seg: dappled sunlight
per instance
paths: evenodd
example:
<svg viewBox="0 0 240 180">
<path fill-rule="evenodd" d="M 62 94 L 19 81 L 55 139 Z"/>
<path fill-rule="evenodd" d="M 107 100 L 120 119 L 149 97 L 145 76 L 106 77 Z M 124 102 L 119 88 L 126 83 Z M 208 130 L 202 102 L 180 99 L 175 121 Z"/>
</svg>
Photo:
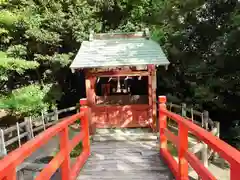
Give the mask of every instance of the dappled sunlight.
<svg viewBox="0 0 240 180">
<path fill-rule="evenodd" d="M 133 123 L 133 117 L 132 119 L 133 114 L 132 111 L 128 110 L 128 112 L 127 110 L 125 114 L 123 114 L 124 117 L 122 121 L 123 121 L 123 124 L 119 126 L 122 127 L 126 127 L 130 125 L 130 123 Z"/>
<path fill-rule="evenodd" d="M 120 128 L 129 127 L 145 127 L 149 126 L 149 105 L 147 104 L 134 104 L 136 105 L 114 106 L 96 106 L 92 108 L 92 113 L 93 111 L 92 118 L 92 124 L 96 124 L 96 128 L 107 128 L 122 127 Z"/>
<path fill-rule="evenodd" d="M 112 132 L 115 133 L 108 133 L 104 135 L 106 136 L 117 139 L 116 137 L 122 136 L 122 140 L 109 141 L 109 139 L 102 140 L 100 141 L 94 140 L 91 147 L 91 155 L 82 172 L 80 176 L 79 175 L 79 180 L 84 178 L 101 176 L 101 178 L 105 178 L 120 177 L 124 179 L 140 178 L 155 179 L 171 179 L 171 173 L 166 165 L 162 161 L 159 156 L 159 152 L 157 149 L 157 141 L 150 139 L 145 141 L 137 140 L 128 140 L 135 134 L 129 130 L 124 130 L 118 129 Z M 138 136 L 145 136 L 148 134 L 143 132 L 138 134 Z"/>
<path fill-rule="evenodd" d="M 100 154 L 96 154 L 96 157 L 100 159 L 100 160 L 104 160 L 105 158 L 105 156 Z"/>
</svg>

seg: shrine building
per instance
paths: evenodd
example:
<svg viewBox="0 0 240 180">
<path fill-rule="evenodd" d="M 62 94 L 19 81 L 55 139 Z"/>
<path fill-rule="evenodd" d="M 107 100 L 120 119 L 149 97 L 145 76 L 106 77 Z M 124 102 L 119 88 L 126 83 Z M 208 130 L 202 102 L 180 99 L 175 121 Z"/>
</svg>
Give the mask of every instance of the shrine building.
<svg viewBox="0 0 240 180">
<path fill-rule="evenodd" d="M 159 66 L 168 66 L 169 62 L 159 44 L 150 38 L 149 30 L 146 28 L 144 32 L 124 33 L 110 33 L 96 34 L 91 32 L 88 41 L 83 41 L 79 50 L 75 58 L 70 66 L 73 72 L 83 70 L 85 74 L 86 96 L 91 113 L 90 122 L 90 129 L 93 134 L 96 128 L 126 128 L 149 127 L 156 130 L 156 68 Z"/>
</svg>

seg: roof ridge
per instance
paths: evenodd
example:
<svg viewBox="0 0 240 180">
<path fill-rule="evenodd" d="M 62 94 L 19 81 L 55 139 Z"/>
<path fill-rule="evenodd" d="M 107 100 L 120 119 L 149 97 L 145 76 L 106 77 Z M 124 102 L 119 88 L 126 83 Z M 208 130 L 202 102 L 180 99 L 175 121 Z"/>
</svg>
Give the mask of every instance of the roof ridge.
<svg viewBox="0 0 240 180">
<path fill-rule="evenodd" d="M 94 33 L 94 31 L 90 31 L 89 40 L 90 41 L 95 40 L 99 40 L 116 39 L 114 38 L 118 39 L 122 39 L 137 38 L 144 38 L 149 39 L 150 35 L 149 30 L 147 27 L 144 31 L 132 32 L 116 32 L 100 33 Z"/>
</svg>

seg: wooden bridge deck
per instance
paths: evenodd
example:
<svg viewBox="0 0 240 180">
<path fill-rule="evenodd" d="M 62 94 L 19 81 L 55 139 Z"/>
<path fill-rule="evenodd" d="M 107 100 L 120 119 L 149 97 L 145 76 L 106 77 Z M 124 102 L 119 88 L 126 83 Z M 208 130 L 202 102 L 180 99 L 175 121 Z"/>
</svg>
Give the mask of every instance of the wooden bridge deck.
<svg viewBox="0 0 240 180">
<path fill-rule="evenodd" d="M 157 141 L 156 140 L 152 141 L 115 141 L 93 142 L 91 145 L 91 155 L 81 171 L 77 179 L 80 180 L 98 180 L 96 179 L 104 180 L 102 179 L 121 180 L 123 179 L 128 180 L 146 179 L 153 180 L 168 180 L 173 179 L 169 169 L 160 158 L 159 153 L 157 149 Z"/>
</svg>

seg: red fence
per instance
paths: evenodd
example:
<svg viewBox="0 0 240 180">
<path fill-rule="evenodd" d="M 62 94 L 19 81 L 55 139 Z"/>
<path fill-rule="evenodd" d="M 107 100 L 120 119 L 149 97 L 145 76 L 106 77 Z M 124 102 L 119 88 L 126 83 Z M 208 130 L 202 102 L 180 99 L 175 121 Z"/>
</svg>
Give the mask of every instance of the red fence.
<svg viewBox="0 0 240 180">
<path fill-rule="evenodd" d="M 95 106 L 91 109 L 92 115 L 92 122 L 94 122 L 96 128 L 111 128 L 115 127 L 119 128 L 136 127 L 145 127 L 149 126 L 149 120 L 151 117 L 149 112 L 149 108 L 150 108 L 148 104 L 133 104 L 131 105 L 126 105 L 120 106 L 114 105 L 108 106 L 110 105 L 99 105 Z"/>
<path fill-rule="evenodd" d="M 90 154 L 89 130 L 88 123 L 88 109 L 85 105 L 86 105 L 86 99 L 80 100 L 81 108 L 80 113 L 74 115 L 66 119 L 54 126 L 48 129 L 34 138 L 33 140 L 29 141 L 19 148 L 9 154 L 5 158 L 0 161 L 0 180 L 16 180 L 16 167 L 19 165 L 36 150 L 42 146 L 54 136 L 59 135 L 60 139 L 60 150 L 56 156 L 51 160 L 39 174 L 36 178 L 36 180 L 50 179 L 53 174 L 55 173 L 58 168 L 61 168 L 61 176 L 63 180 L 69 180 L 76 179 L 78 173 L 88 158 Z M 83 149 L 80 155 L 76 160 L 74 164 L 70 168 L 70 153 L 77 144 L 82 141 Z M 79 133 L 71 140 L 69 140 L 68 126 L 74 123 L 74 122 L 80 119 L 81 123 L 81 129 L 79 129 Z"/>
<path fill-rule="evenodd" d="M 206 167 L 202 163 L 195 155 L 188 151 L 188 132 L 190 132 L 196 136 L 200 140 L 204 142 L 216 152 L 230 164 L 230 180 L 239 180 L 240 162 L 240 152 L 215 136 L 214 136 L 209 132 L 191 122 L 177 114 L 171 112 L 166 109 L 166 96 L 159 96 L 159 118 L 160 140 L 160 152 L 166 161 L 169 167 L 172 171 L 177 180 L 185 180 L 189 179 L 188 174 L 188 162 L 196 172 L 201 179 L 208 180 L 214 180 L 216 179 Z M 173 120 L 178 123 L 178 136 L 175 135 L 167 129 L 167 116 Z M 167 141 L 169 140 L 176 146 L 178 150 L 178 163 L 170 153 L 167 148 Z"/>
</svg>

